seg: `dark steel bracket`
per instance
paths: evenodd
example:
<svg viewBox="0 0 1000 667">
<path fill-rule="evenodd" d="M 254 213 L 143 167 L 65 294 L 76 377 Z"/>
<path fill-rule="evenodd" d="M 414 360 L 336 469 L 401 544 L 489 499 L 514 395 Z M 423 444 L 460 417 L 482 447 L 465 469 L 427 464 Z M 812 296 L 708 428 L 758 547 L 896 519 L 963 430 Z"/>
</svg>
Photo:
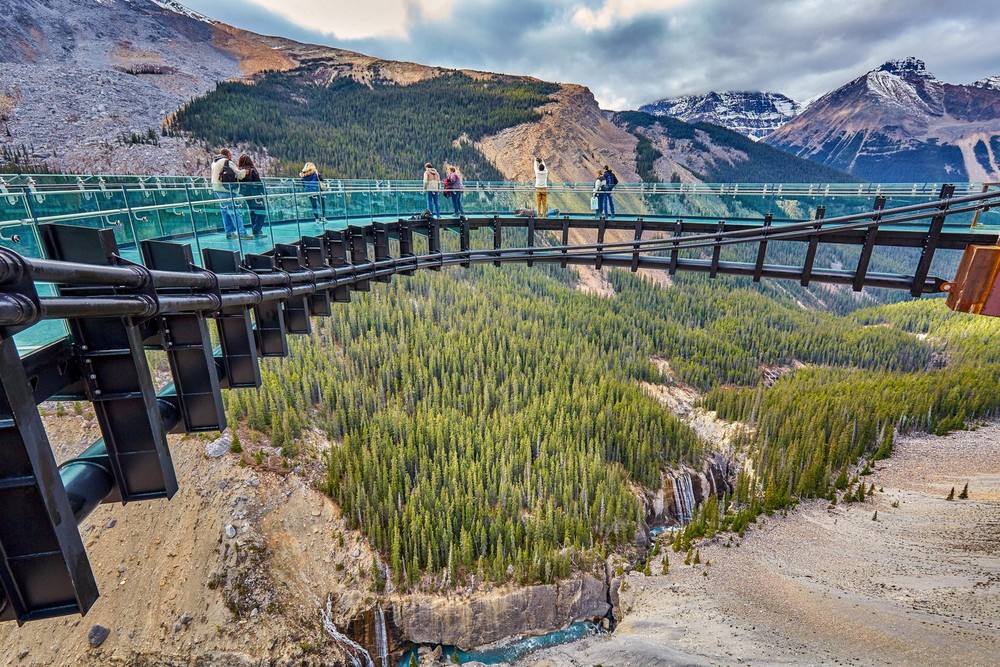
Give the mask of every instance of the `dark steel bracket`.
<svg viewBox="0 0 1000 667">
<path fill-rule="evenodd" d="M 181 418 L 185 432 L 223 431 L 226 427 L 226 417 L 221 394 L 218 371 L 206 320 L 201 312 L 160 315 L 160 331 L 162 347 L 166 351 L 175 387 Z M 146 240 L 139 244 L 145 264 L 149 269 L 192 273 L 196 270 L 190 245 Z M 221 294 L 215 279 L 215 288 L 208 292 L 215 296 L 217 304 L 221 307 Z M 189 289 L 161 290 L 165 294 L 191 294 Z"/>
<path fill-rule="evenodd" d="M 862 290 L 864 285 L 864 281 L 869 267 L 871 258 L 875 245 L 875 241 L 878 234 L 878 224 L 881 219 L 881 213 L 886 204 L 886 197 L 882 196 L 877 196 L 873 208 L 872 224 L 866 231 L 852 287 L 853 291 L 858 292 Z"/>
<path fill-rule="evenodd" d="M 39 414 L 33 392 L 12 338 L 0 335 L 0 484 L 0 621 L 16 620 L 19 625 L 28 621 L 75 613 L 85 614 L 97 599 L 98 590 L 57 465 Z"/>
<path fill-rule="evenodd" d="M 82 317 L 67 320 L 72 336 L 88 399 L 92 402 L 107 447 L 112 468 L 123 504 L 132 501 L 173 496 L 178 487 L 143 345 L 143 330 L 136 318 Z M 112 230 L 43 224 L 40 229 L 47 253 L 51 259 L 94 264 L 121 264 Z M 143 268 L 147 279 L 137 291 L 127 291 L 103 288 L 59 286 L 61 293 L 77 296 L 139 292 L 143 296 L 154 289 L 147 269 Z M 154 313 L 156 305 L 154 300 L 150 305 Z"/>
<path fill-rule="evenodd" d="M 254 316 L 256 323 L 256 332 L 259 355 L 263 357 L 285 357 L 289 353 L 285 318 L 280 300 L 259 302 L 254 308 Z M 247 254 L 244 258 L 243 264 L 246 269 L 259 274 L 267 274 L 276 272 L 274 257 L 269 255 L 259 255 Z"/>
<path fill-rule="evenodd" d="M 940 239 L 944 224 L 947 218 L 948 205 L 946 201 L 954 195 L 955 188 L 954 184 L 947 184 L 942 187 L 939 197 L 940 203 L 939 213 L 932 218 L 929 230 L 922 243 L 922 252 L 913 280 L 910 292 L 912 297 L 918 297 L 923 293 L 927 277 Z"/>
</svg>

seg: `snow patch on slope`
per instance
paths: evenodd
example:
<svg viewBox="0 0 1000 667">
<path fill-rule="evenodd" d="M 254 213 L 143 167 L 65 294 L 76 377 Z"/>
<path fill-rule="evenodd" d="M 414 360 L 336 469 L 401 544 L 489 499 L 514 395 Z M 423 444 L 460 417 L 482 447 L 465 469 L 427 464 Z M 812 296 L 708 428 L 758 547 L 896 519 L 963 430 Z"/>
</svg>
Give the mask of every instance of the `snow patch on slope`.
<svg viewBox="0 0 1000 667">
<path fill-rule="evenodd" d="M 152 3 L 162 8 L 190 18 L 208 23 L 214 23 L 213 20 L 199 13 L 189 9 L 175 0 L 148 0 Z"/>
<path fill-rule="evenodd" d="M 1000 75 L 996 75 L 979 80 L 969 85 L 972 87 L 985 89 L 1000 90 Z"/>
</svg>

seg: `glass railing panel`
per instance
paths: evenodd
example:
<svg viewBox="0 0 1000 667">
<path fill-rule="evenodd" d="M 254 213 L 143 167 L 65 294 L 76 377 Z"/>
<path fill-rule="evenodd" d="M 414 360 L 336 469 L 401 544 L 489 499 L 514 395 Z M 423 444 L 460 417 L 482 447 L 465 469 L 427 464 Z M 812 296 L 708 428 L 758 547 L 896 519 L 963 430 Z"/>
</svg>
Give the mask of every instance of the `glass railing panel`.
<svg viewBox="0 0 1000 667">
<path fill-rule="evenodd" d="M 12 213 L 18 213 L 22 218 L 25 211 L 24 195 L 7 194 L 0 197 L 0 215 L 5 222 L 0 222 L 0 246 L 12 250 L 25 257 L 32 258 L 44 258 L 43 248 L 37 227 L 31 220 L 14 221 Z M 68 335 L 68 329 L 64 320 L 45 320 L 15 335 L 14 339 L 20 355 L 24 355 Z M 56 289 L 52 283 L 35 282 L 39 297 L 56 296 Z"/>
<path fill-rule="evenodd" d="M 345 193 L 346 197 L 346 215 L 352 224 L 369 224 L 372 214 L 372 191 L 367 186 L 360 186 L 358 187 L 348 187 Z"/>
</svg>

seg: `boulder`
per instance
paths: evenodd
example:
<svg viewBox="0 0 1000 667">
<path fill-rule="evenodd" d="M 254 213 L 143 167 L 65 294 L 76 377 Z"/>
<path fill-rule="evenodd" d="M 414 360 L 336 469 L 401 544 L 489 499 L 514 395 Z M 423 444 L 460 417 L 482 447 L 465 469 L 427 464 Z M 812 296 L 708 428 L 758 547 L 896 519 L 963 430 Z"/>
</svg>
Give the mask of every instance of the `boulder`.
<svg viewBox="0 0 1000 667">
<path fill-rule="evenodd" d="M 210 442 L 205 445 L 205 449 L 206 455 L 212 458 L 219 458 L 228 452 L 233 439 L 230 434 L 225 434 L 217 439 Z"/>
<path fill-rule="evenodd" d="M 91 647 L 95 648 L 99 647 L 103 644 L 110 634 L 110 629 L 104 626 L 95 623 L 90 629 L 88 633 L 88 641 Z"/>
</svg>

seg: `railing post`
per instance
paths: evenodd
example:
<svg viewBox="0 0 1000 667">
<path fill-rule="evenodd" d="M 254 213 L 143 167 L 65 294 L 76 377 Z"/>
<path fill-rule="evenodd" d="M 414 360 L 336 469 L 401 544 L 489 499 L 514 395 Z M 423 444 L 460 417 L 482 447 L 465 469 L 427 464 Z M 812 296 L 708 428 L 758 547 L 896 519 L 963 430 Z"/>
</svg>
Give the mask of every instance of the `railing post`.
<svg viewBox="0 0 1000 667">
<path fill-rule="evenodd" d="M 184 186 L 185 195 L 191 219 L 192 234 L 194 239 L 196 251 L 200 254 L 202 252 L 198 235 L 195 217 L 195 211 L 189 186 L 186 182 Z"/>
<path fill-rule="evenodd" d="M 598 222 L 598 228 L 597 243 L 598 245 L 595 262 L 595 268 L 599 270 L 602 268 L 604 253 L 603 245 L 605 241 L 606 228 L 607 222 L 606 217 L 602 215 Z"/>
<path fill-rule="evenodd" d="M 631 266 L 630 268 L 633 273 L 637 272 L 639 263 L 641 245 L 637 244 L 641 240 L 643 232 L 643 217 L 638 217 L 635 224 L 635 230 L 634 239 L 637 243 L 633 246 L 633 254 Z"/>
<path fill-rule="evenodd" d="M 121 184 L 120 188 L 121 188 L 123 199 L 125 203 L 130 228 L 132 235 L 132 242 L 135 246 L 137 251 L 140 249 L 138 248 L 139 240 L 135 228 L 133 217 L 134 217 L 134 213 L 128 198 L 125 184 Z"/>
<path fill-rule="evenodd" d="M 721 255 L 721 242 L 723 238 L 725 224 L 725 220 L 719 220 L 717 227 L 716 243 L 713 247 L 713 251 L 710 268 L 710 277 L 715 278 L 717 274 Z"/>
<path fill-rule="evenodd" d="M 493 246 L 494 250 L 498 251 L 502 249 L 503 227 L 499 215 L 493 215 Z M 502 266 L 502 262 L 500 261 L 499 256 L 493 262 L 495 267 L 499 267 Z"/>
</svg>

